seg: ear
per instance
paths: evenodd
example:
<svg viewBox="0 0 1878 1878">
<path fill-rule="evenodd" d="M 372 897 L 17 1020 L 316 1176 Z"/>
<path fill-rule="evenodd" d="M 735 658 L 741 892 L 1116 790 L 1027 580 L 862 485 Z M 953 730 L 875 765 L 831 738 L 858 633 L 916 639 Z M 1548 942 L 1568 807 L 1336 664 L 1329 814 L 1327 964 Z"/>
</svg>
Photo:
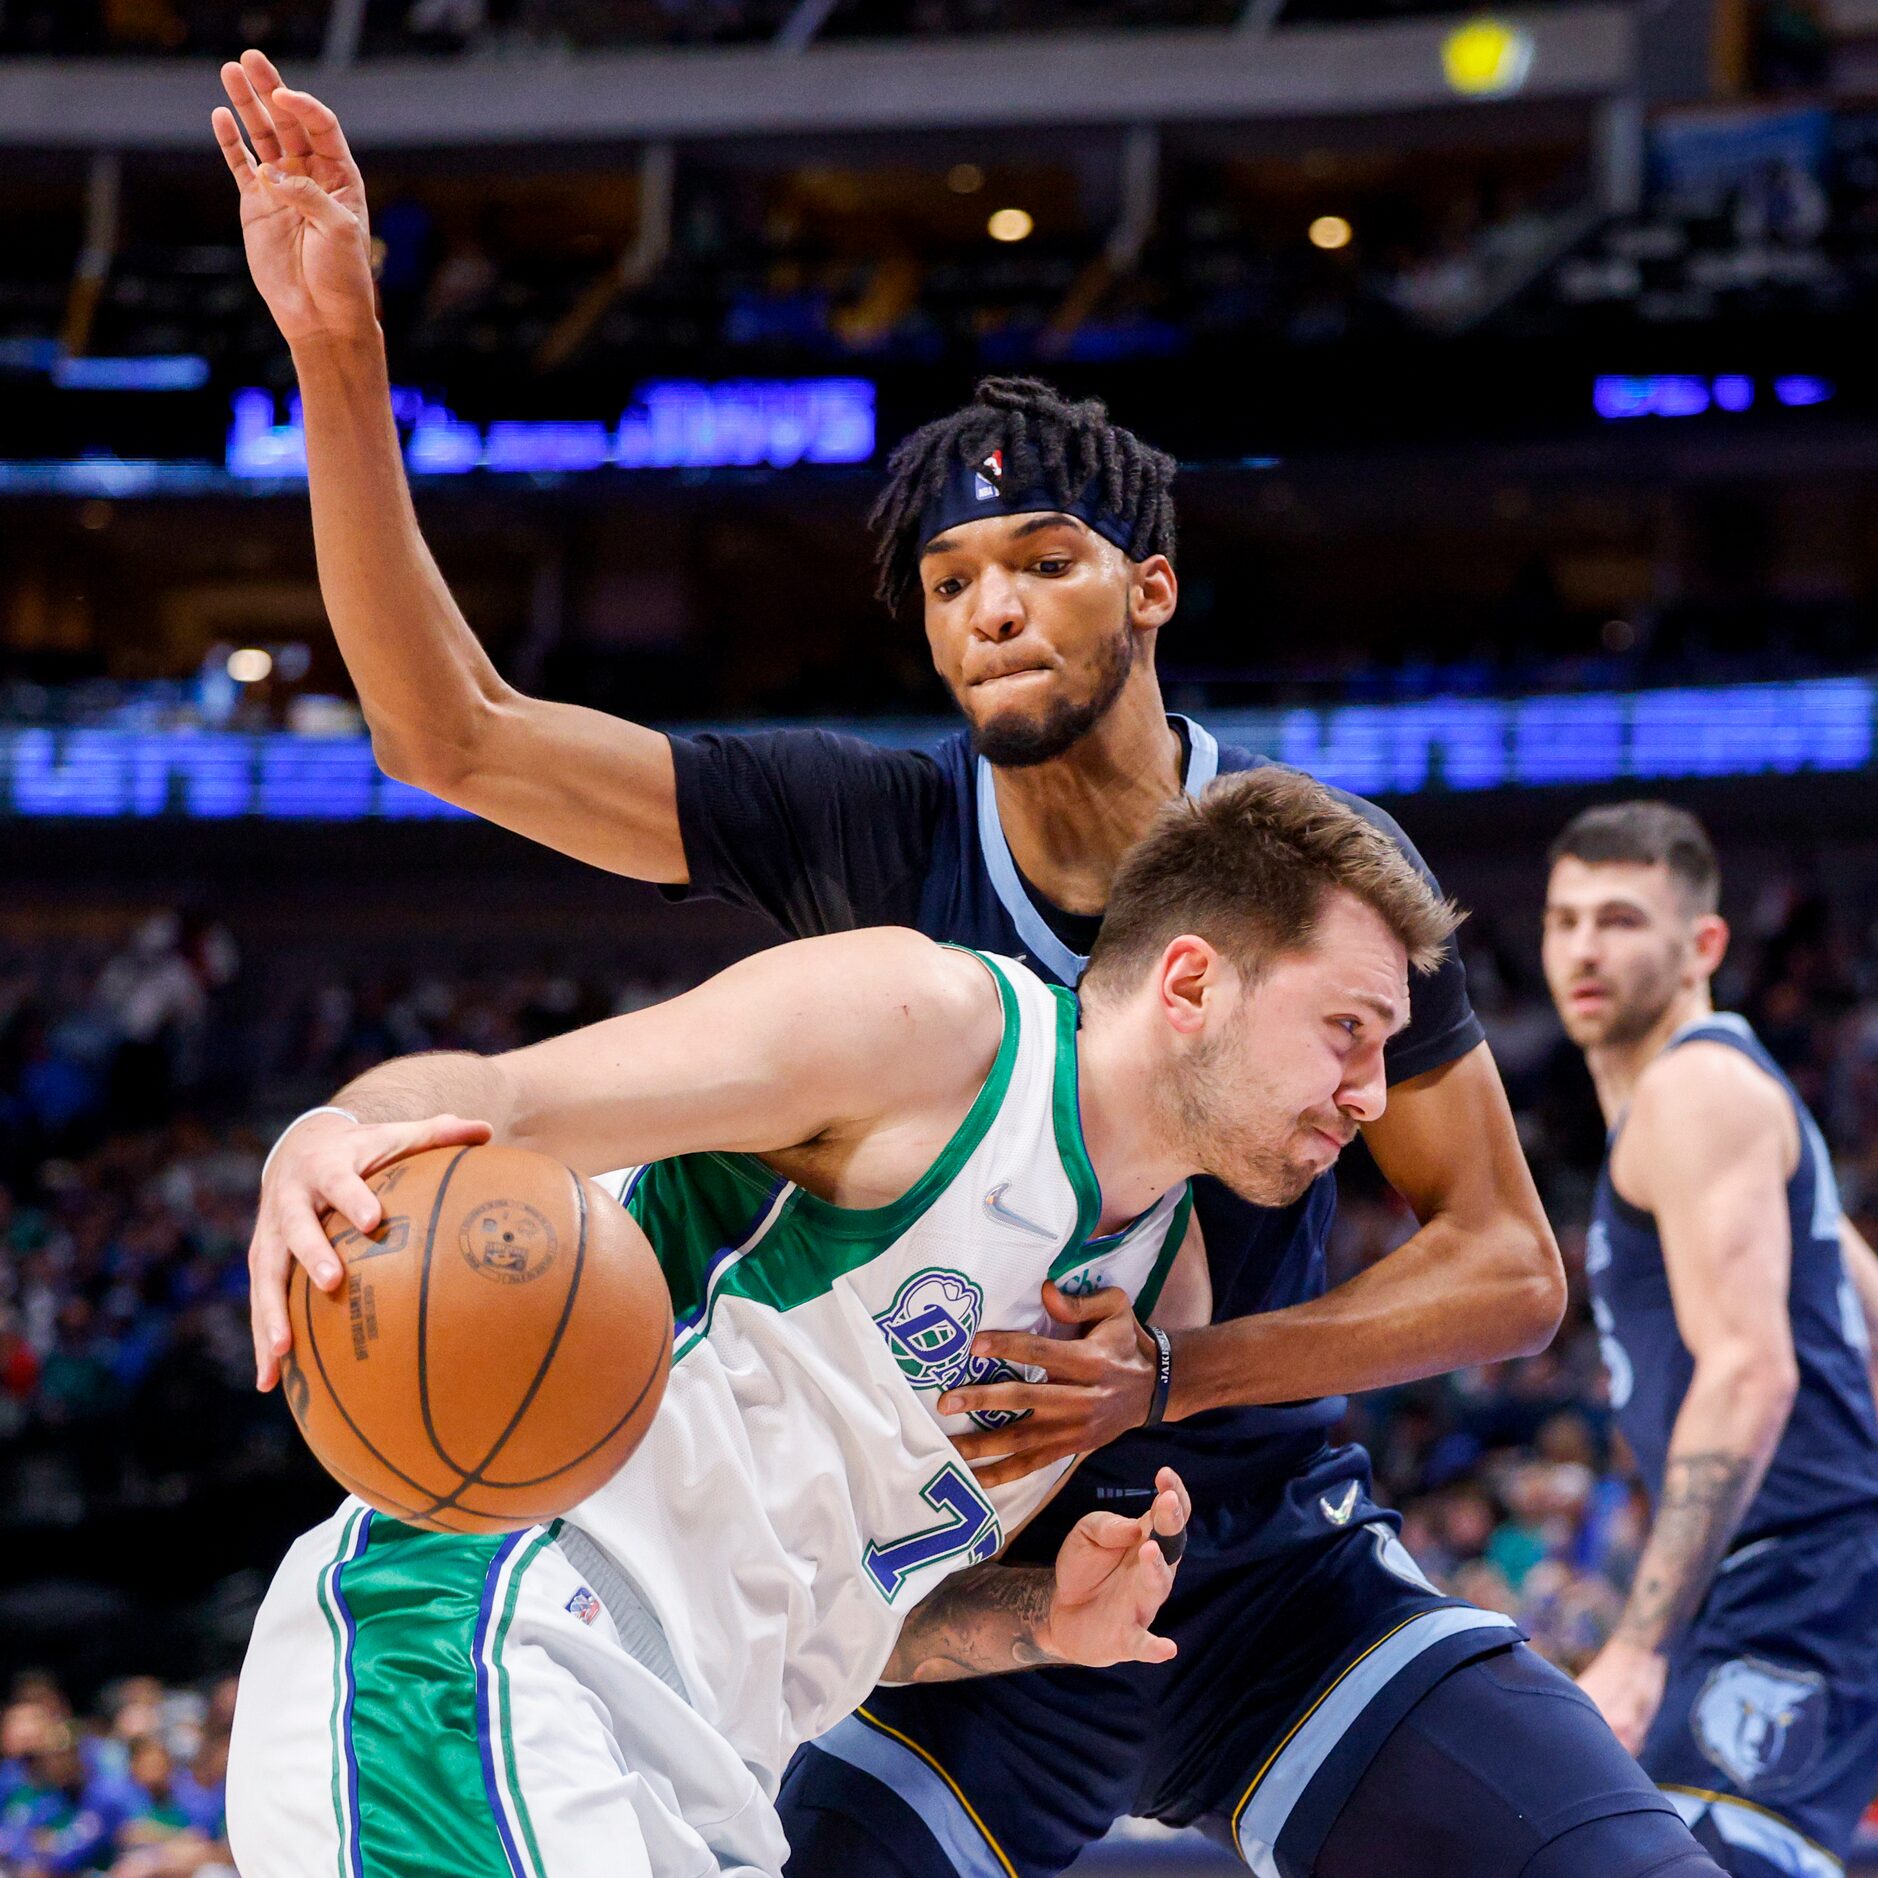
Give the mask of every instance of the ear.
<svg viewBox="0 0 1878 1878">
<path fill-rule="evenodd" d="M 1182 1036 L 1197 1036 L 1207 1026 L 1209 1002 L 1218 999 L 1225 967 L 1221 954 L 1208 942 L 1195 934 L 1181 934 L 1167 944 L 1156 969 L 1154 985 L 1161 1012 L 1173 1029 Z"/>
<path fill-rule="evenodd" d="M 1178 581 L 1171 563 L 1165 555 L 1155 555 L 1138 564 L 1130 564 L 1130 621 L 1136 630 L 1145 631 L 1157 630 L 1172 619 L 1178 600 Z"/>
<path fill-rule="evenodd" d="M 1731 936 L 1727 922 L 1720 915 L 1706 915 L 1696 921 L 1692 930 L 1692 940 L 1699 973 L 1704 978 L 1712 977 L 1723 961 Z"/>
</svg>

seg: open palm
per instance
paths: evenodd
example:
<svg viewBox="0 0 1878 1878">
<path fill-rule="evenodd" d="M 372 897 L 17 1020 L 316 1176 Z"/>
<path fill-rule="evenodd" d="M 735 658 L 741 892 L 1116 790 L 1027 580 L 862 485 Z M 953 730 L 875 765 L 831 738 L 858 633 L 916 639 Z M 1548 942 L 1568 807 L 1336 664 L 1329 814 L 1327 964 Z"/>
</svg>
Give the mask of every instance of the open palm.
<svg viewBox="0 0 1878 1878">
<path fill-rule="evenodd" d="M 1172 1587 L 1175 1569 L 1155 1539 L 1175 1540 L 1184 1530 L 1191 1508 L 1184 1486 L 1172 1469 L 1162 1468 L 1157 1477 L 1157 1497 L 1148 1511 L 1135 1519 L 1101 1511 L 1085 1515 L 1067 1536 L 1056 1559 L 1054 1593 L 1049 1622 L 1051 1641 L 1063 1659 L 1098 1668 L 1122 1661 L 1167 1662 L 1177 1653 L 1175 1644 L 1148 1629 Z"/>
<path fill-rule="evenodd" d="M 239 189 L 244 243 L 251 274 L 288 343 L 323 337 L 368 337 L 377 330 L 367 208 L 363 183 L 334 112 L 309 94 L 287 89 L 266 55 L 251 49 L 222 68 L 222 79 L 233 109 L 218 108 L 213 115 L 214 132 Z"/>
</svg>

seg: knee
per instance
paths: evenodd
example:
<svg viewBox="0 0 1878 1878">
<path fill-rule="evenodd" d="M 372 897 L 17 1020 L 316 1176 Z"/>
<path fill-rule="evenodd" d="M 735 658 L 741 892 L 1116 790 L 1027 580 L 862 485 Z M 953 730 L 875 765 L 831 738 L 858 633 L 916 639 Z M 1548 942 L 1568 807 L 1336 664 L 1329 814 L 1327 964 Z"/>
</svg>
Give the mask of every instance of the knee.
<svg viewBox="0 0 1878 1878">
<path fill-rule="evenodd" d="M 1585 1878 L 1594 1872 L 1600 1878 L 1726 1878 L 1723 1870 L 1698 1843 L 1678 1816 L 1661 1810 L 1608 1816 L 1579 1825 L 1543 1847 L 1524 1867 L 1519 1878 Z"/>
<path fill-rule="evenodd" d="M 788 1823 L 790 1853 L 783 1878 L 929 1878 L 919 1863 L 909 1863 L 879 1839 L 871 1829 L 845 1813 L 812 1806 L 792 1808 Z"/>
</svg>

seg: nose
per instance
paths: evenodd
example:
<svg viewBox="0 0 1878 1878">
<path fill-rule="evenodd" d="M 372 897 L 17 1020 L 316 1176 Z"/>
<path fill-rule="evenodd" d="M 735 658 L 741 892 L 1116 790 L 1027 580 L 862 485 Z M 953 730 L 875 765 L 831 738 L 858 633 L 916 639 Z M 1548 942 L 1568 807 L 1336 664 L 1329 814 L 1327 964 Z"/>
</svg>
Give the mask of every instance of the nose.
<svg viewBox="0 0 1878 1878">
<path fill-rule="evenodd" d="M 1360 1125 L 1375 1121 L 1385 1112 L 1387 1096 L 1383 1051 L 1379 1043 L 1352 1052 L 1345 1062 L 1343 1080 L 1337 1092 L 1336 1102 L 1339 1110 Z"/>
<path fill-rule="evenodd" d="M 973 633 L 994 643 L 1003 643 L 1022 631 L 1025 621 L 1016 583 L 1005 569 L 994 567 L 984 571 L 974 584 L 972 613 L 970 622 Z"/>
</svg>

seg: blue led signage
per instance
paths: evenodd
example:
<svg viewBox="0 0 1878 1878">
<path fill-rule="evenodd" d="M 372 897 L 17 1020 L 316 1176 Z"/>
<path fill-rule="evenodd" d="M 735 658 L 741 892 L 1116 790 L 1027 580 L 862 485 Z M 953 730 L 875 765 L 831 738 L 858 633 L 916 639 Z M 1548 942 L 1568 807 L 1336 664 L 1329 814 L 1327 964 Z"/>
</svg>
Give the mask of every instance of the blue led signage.
<svg viewBox="0 0 1878 1878">
<path fill-rule="evenodd" d="M 446 405 L 407 388 L 394 388 L 393 403 L 408 468 L 413 475 L 461 475 L 476 470 L 513 474 L 568 474 L 604 469 L 707 469 L 851 464 L 869 461 L 876 447 L 875 385 L 865 379 L 821 378 L 785 381 L 747 380 L 716 384 L 664 380 L 644 385 L 618 420 L 503 420 L 482 426 L 462 420 Z M 306 471 L 304 422 L 299 396 L 292 396 L 283 422 L 272 393 L 251 387 L 235 394 L 225 462 L 229 475 L 245 479 L 304 478 Z"/>
<path fill-rule="evenodd" d="M 1837 389 L 1830 381 L 1811 375 L 1779 375 L 1763 380 L 1740 374 L 1703 375 L 1660 374 L 1639 376 L 1599 375 L 1593 383 L 1593 407 L 1599 417 L 1611 422 L 1647 417 L 1674 418 L 1695 416 L 1712 411 L 1739 414 L 1765 403 L 1796 409 L 1832 401 Z"/>
<path fill-rule="evenodd" d="M 1420 702 L 1216 713 L 1207 718 L 1213 732 L 1365 794 L 1387 794 L 1856 771 L 1873 767 L 1878 683 L 1861 677 L 1749 685 L 1498 699 L 1449 697 Z M 346 820 L 458 815 L 460 811 L 380 773 L 366 738 L 180 730 L 153 734 L 94 727 L 0 729 L 0 815 L 71 818 L 179 816 Z M 951 730 L 948 722 L 898 722 L 843 726 L 883 743 L 922 744 Z"/>
</svg>

